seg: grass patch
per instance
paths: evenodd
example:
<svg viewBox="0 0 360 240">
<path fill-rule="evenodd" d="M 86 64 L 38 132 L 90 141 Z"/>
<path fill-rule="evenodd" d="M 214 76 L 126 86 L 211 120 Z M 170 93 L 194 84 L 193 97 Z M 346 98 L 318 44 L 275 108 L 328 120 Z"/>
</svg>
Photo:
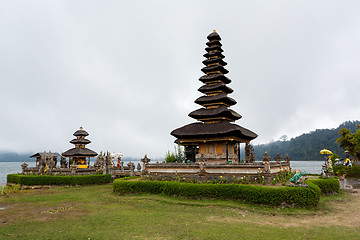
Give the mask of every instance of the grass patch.
<svg viewBox="0 0 360 240">
<path fill-rule="evenodd" d="M 0 211 L 0 239 L 166 239 L 237 239 L 241 238 L 252 239 L 359 239 L 360 235 L 358 221 L 354 221 L 350 224 L 341 220 L 350 218 L 351 214 L 358 215 L 360 210 L 352 209 L 342 211 L 343 203 L 341 197 L 352 203 L 357 204 L 358 198 L 348 193 L 341 192 L 339 196 L 321 197 L 319 206 L 315 209 L 297 209 L 266 207 L 241 203 L 235 201 L 215 200 L 200 200 L 186 199 L 167 196 L 143 194 L 119 196 L 113 193 L 111 184 L 71 187 L 54 187 L 50 189 L 24 190 L 6 197 L 0 197 L 0 207 L 6 208 Z M 333 211 L 327 209 L 330 204 Z"/>
</svg>

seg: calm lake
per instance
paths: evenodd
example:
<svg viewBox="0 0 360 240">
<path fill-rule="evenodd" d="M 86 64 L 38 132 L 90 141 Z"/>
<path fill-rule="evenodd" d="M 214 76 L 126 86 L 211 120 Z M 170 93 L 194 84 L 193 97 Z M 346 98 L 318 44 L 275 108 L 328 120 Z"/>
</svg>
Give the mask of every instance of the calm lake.
<svg viewBox="0 0 360 240">
<path fill-rule="evenodd" d="M 321 170 L 321 167 L 324 162 L 325 161 L 291 161 L 291 168 L 294 169 L 307 172 L 308 173 L 316 174 L 320 174 Z M 0 186 L 5 185 L 6 183 L 6 178 L 7 174 L 14 173 L 21 173 L 21 166 L 22 162 L 0 162 Z M 28 167 L 33 167 L 35 166 L 35 162 L 28 162 L 26 163 L 30 166 Z M 134 162 L 136 167 L 138 162 Z M 125 165 L 127 164 L 126 162 Z"/>
</svg>

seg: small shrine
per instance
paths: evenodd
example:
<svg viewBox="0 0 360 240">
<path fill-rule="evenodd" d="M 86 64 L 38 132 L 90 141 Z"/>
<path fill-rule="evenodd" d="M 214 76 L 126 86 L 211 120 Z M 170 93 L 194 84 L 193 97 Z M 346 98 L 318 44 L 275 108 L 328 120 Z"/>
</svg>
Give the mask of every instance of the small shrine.
<svg viewBox="0 0 360 240">
<path fill-rule="evenodd" d="M 186 158 L 194 162 L 201 160 L 210 163 L 240 163 L 240 143 L 248 143 L 257 137 L 256 133 L 233 123 L 243 116 L 229 108 L 237 103 L 235 100 L 228 96 L 234 90 L 227 86 L 232 81 L 224 75 L 229 72 L 224 68 L 227 64 L 224 59 L 220 35 L 214 30 L 211 34 L 207 36 L 208 41 L 205 49 L 207 53 L 203 55 L 206 59 L 202 63 L 206 66 L 200 70 L 206 74 L 199 79 L 204 85 L 197 90 L 204 95 L 194 101 L 203 107 L 190 113 L 189 116 L 197 120 L 198 122 L 189 124 L 172 131 L 170 134 L 177 138 L 175 142 L 185 147 Z"/>
<path fill-rule="evenodd" d="M 47 152 L 49 153 L 43 152 L 39 152 L 34 154 L 33 155 L 29 157 L 32 158 L 36 158 L 36 166 L 39 166 L 42 158 L 44 158 L 45 155 L 46 160 L 50 160 L 48 159 L 53 158 L 56 163 L 57 163 L 58 159 L 61 159 L 61 155 L 60 154 L 55 152 L 56 153 Z"/>
<path fill-rule="evenodd" d="M 70 162 L 69 160 L 70 165 L 76 165 L 80 168 L 87 168 L 89 164 L 87 163 L 87 159 L 88 157 L 88 162 L 90 162 L 90 158 L 93 157 L 97 156 L 98 154 L 94 151 L 85 147 L 88 144 L 92 142 L 88 139 L 84 139 L 89 135 L 81 126 L 79 130 L 77 130 L 73 135 L 77 138 L 72 140 L 69 142 L 75 145 L 75 147 L 73 148 L 68 150 L 63 153 L 62 152 L 62 156 L 70 158 Z"/>
</svg>

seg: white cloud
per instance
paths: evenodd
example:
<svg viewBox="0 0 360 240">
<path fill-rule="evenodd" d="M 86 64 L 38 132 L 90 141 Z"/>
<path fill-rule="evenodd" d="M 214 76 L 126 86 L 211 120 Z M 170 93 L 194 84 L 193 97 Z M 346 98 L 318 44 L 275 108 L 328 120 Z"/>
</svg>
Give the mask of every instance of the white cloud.
<svg viewBox="0 0 360 240">
<path fill-rule="evenodd" d="M 0 150 L 9 150 L 21 152 L 51 150 L 64 151 L 71 147 L 72 133 L 82 125 L 89 133 L 90 148 L 96 150 L 122 151 L 126 156 L 141 157 L 146 153 L 151 157 L 162 157 L 168 149 L 172 149 L 174 138 L 169 134 L 172 130 L 194 121 L 186 115 L 199 107 L 193 102 L 201 94 L 196 90 L 202 85 L 199 81 L 207 35 L 214 29 L 221 35 L 229 72 L 228 77 L 233 81 L 229 86 L 234 89 L 232 96 L 239 103 L 232 108 L 244 116 L 237 123 L 260 134 L 254 143 L 263 143 L 285 134 L 290 137 L 319 128 L 335 127 L 344 121 L 357 119 L 360 111 L 358 94 L 360 70 L 360 18 L 358 1 L 324 1 L 315 2 L 299 1 L 254 1 L 250 2 L 228 1 L 221 3 L 214 1 L 136 1 L 132 2 L 72 1 L 58 1 L 4 2 L 0 11 L 0 108 Z"/>
</svg>

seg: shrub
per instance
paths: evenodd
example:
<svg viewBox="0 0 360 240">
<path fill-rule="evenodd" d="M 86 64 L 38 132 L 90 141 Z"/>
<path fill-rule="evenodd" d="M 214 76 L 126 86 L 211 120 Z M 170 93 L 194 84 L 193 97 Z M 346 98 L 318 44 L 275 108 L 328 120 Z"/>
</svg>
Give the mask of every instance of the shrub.
<svg viewBox="0 0 360 240">
<path fill-rule="evenodd" d="M 203 183 L 195 184 L 179 182 L 149 181 L 125 181 L 121 179 L 116 179 L 113 183 L 113 192 L 120 194 L 133 193 L 138 193 L 161 194 L 172 196 L 179 196 L 198 199 L 204 198 L 225 199 L 238 200 L 250 203 L 262 204 L 278 206 L 285 203 L 286 204 L 297 206 L 315 206 L 319 201 L 321 190 L 317 185 L 310 183 L 308 188 L 296 187 L 271 187 L 231 184 L 209 184 Z"/>
<path fill-rule="evenodd" d="M 349 167 L 342 165 L 334 165 L 333 168 L 335 174 L 337 175 L 341 175 L 346 174 L 348 176 L 360 176 L 360 165 L 352 166 L 354 167 Z"/>
<path fill-rule="evenodd" d="M 15 193 L 19 191 L 20 187 L 20 185 L 18 184 L 14 185 L 12 185 L 0 186 L 0 197 L 1 195 L 5 196 L 9 196 L 10 193 Z"/>
<path fill-rule="evenodd" d="M 322 194 L 332 194 L 335 192 L 339 192 L 340 188 L 339 182 L 337 178 L 319 178 L 317 179 L 308 179 L 306 183 L 308 183 L 306 184 L 312 183 L 316 185 L 320 188 Z"/>
<path fill-rule="evenodd" d="M 111 183 L 111 175 L 109 174 L 99 175 L 101 174 L 89 175 L 68 175 L 64 176 L 54 175 L 33 175 L 11 174 L 7 174 L 7 183 L 14 183 L 24 185 L 81 185 L 96 184 Z"/>
</svg>

